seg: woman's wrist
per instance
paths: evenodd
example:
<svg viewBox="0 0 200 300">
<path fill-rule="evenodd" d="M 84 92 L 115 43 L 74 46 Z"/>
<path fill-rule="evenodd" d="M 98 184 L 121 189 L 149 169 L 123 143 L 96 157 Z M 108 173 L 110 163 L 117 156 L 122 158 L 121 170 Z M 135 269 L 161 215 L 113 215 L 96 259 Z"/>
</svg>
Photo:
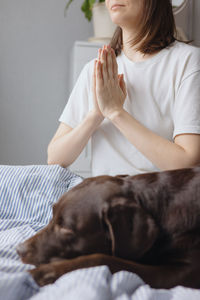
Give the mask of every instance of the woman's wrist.
<svg viewBox="0 0 200 300">
<path fill-rule="evenodd" d="M 112 122 L 116 119 L 117 119 L 125 113 L 127 112 L 122 108 L 121 108 L 119 109 L 114 110 L 107 115 L 107 119 L 108 119 Z"/>
<path fill-rule="evenodd" d="M 92 121 L 95 122 L 95 125 L 99 126 L 102 122 L 104 120 L 104 116 L 99 112 L 97 110 L 93 109 L 94 110 L 90 110 L 88 114 L 88 117 L 91 118 Z"/>
</svg>

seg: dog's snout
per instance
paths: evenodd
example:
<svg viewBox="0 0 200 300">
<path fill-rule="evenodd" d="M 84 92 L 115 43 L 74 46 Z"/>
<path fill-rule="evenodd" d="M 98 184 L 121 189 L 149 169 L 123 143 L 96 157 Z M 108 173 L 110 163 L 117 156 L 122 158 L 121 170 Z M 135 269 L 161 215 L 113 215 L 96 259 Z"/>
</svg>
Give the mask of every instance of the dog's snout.
<svg viewBox="0 0 200 300">
<path fill-rule="evenodd" d="M 27 251 L 27 247 L 25 243 L 22 243 L 18 245 L 16 249 L 16 250 L 18 254 L 18 255 L 22 257 L 26 255 Z"/>
</svg>

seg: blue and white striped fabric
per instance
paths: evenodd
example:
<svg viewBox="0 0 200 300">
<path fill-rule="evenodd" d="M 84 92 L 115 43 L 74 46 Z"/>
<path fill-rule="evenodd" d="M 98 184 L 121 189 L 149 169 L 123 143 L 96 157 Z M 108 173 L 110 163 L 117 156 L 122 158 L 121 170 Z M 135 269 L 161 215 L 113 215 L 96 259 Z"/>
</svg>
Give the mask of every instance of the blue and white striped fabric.
<svg viewBox="0 0 200 300">
<path fill-rule="evenodd" d="M 58 200 L 61 195 L 75 185 L 81 182 L 81 178 L 68 170 L 57 166 L 0 166 L 0 300 L 24 300 L 28 299 L 35 300 L 53 300 L 57 299 L 62 300 L 162 300 L 200 300 L 200 290 L 190 289 L 179 287 L 169 290 L 160 290 L 152 289 L 141 280 L 137 275 L 126 271 L 122 271 L 112 275 L 107 266 L 102 266 L 85 269 L 77 270 L 64 275 L 53 284 L 39 288 L 30 275 L 25 271 L 31 268 L 31 266 L 22 264 L 17 255 L 15 249 L 16 245 L 34 234 L 48 223 L 52 215 L 51 212 L 52 205 Z"/>
<path fill-rule="evenodd" d="M 8 278 L 15 277 L 15 275 L 32 267 L 29 265 L 22 264 L 15 250 L 16 245 L 30 237 L 50 222 L 49 221 L 52 215 L 52 206 L 60 197 L 63 194 L 75 185 L 81 182 L 82 178 L 73 173 L 68 169 L 63 168 L 57 165 L 48 166 L 46 165 L 32 165 L 30 166 L 0 166 L 0 298 L 1 296 L 1 285 L 5 286 L 5 280 L 9 282 Z"/>
</svg>

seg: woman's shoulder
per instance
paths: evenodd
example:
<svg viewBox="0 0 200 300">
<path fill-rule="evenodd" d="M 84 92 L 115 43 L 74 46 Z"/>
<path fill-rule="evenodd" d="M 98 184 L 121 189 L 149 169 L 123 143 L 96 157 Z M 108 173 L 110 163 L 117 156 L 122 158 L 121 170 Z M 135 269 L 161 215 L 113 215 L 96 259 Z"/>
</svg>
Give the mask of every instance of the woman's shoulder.
<svg viewBox="0 0 200 300">
<path fill-rule="evenodd" d="M 85 68 L 88 72 L 89 72 L 93 71 L 94 67 L 95 60 L 98 58 L 94 58 L 90 60 L 86 63 Z"/>
<path fill-rule="evenodd" d="M 79 67 L 80 71 L 79 73 L 78 80 L 83 82 L 87 84 L 88 85 L 90 84 L 92 73 L 93 75 L 94 63 L 95 59 L 93 59 L 80 66 Z"/>
<path fill-rule="evenodd" d="M 86 76 L 86 74 L 90 75 L 91 71 L 93 71 L 95 59 L 96 58 L 89 60 L 91 61 L 86 62 L 82 68 L 82 74 L 83 72 Z"/>
<path fill-rule="evenodd" d="M 193 45 L 182 42 L 177 41 L 170 47 L 171 52 L 174 56 L 178 57 L 181 59 L 185 58 L 185 59 L 189 60 L 194 63 L 199 64 L 200 64 L 200 48 Z"/>
<path fill-rule="evenodd" d="M 163 58 L 163 60 L 165 64 L 168 68 L 172 68 L 183 75 L 184 78 L 195 72 L 200 72 L 200 48 L 197 47 L 192 45 L 177 41 L 175 41 L 172 45 L 168 46 L 165 50 L 165 55 Z"/>
</svg>

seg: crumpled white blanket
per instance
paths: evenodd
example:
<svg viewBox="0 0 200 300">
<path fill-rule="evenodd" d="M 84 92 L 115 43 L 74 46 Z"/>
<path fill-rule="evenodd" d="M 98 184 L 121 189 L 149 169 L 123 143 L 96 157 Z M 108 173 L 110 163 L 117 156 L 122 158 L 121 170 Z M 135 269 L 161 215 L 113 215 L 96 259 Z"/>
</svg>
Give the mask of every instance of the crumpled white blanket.
<svg viewBox="0 0 200 300">
<path fill-rule="evenodd" d="M 77 270 L 64 275 L 58 279 L 55 283 L 41 288 L 39 293 L 30 298 L 32 300 L 53 300 L 57 299 L 62 300 L 132 300 L 200 300 L 200 290 L 186 288 L 179 286 L 169 290 L 161 289 L 154 289 L 144 283 L 142 279 L 135 274 L 125 271 L 118 272 L 112 275 L 108 267 L 106 266 L 100 266 L 91 268 Z"/>
</svg>

